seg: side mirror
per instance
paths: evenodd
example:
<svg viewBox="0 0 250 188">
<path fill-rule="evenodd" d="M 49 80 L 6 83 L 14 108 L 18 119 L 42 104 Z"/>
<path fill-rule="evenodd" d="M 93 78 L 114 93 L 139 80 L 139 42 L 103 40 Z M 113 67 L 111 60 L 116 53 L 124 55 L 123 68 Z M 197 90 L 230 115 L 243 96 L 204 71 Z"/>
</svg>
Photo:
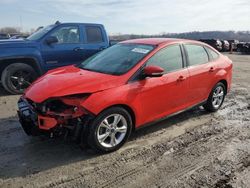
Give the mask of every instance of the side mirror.
<svg viewBox="0 0 250 188">
<path fill-rule="evenodd" d="M 144 68 L 144 75 L 147 77 L 161 77 L 163 75 L 164 71 L 164 69 L 158 66 L 148 66 Z"/>
<path fill-rule="evenodd" d="M 45 40 L 48 45 L 52 44 L 53 43 L 57 43 L 58 41 L 57 37 L 53 36 L 50 36 L 45 39 L 47 40 Z"/>
</svg>

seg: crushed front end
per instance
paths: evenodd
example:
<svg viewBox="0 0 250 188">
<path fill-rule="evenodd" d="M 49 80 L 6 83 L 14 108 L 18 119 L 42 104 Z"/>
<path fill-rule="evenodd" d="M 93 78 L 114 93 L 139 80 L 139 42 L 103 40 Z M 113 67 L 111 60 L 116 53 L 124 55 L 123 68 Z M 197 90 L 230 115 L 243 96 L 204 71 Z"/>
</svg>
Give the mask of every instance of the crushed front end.
<svg viewBox="0 0 250 188">
<path fill-rule="evenodd" d="M 29 99 L 22 96 L 18 102 L 18 112 L 19 120 L 26 134 L 35 136 L 42 134 L 47 134 L 51 137 L 64 135 L 65 136 L 72 135 L 74 139 L 79 139 L 80 135 L 82 135 L 86 128 L 86 126 L 93 117 L 94 119 L 94 115 L 89 112 L 81 106 L 81 102 L 89 95 L 74 95 L 63 97 L 57 97 L 49 99 L 41 103 L 36 103 Z"/>
</svg>

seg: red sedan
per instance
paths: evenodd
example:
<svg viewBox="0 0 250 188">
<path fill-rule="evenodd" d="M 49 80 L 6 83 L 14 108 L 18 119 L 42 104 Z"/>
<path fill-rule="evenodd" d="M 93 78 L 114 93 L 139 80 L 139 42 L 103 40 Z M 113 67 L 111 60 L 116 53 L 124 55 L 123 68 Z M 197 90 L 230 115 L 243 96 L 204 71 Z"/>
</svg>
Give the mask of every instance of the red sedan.
<svg viewBox="0 0 250 188">
<path fill-rule="evenodd" d="M 23 128 L 28 135 L 36 135 L 42 133 L 48 133 L 52 136 L 57 135 L 72 135 L 75 139 L 87 142 L 90 146 L 99 151 L 108 152 L 116 150 L 124 144 L 133 130 L 142 126 L 197 105 L 202 105 L 207 111 L 216 112 L 221 106 L 227 93 L 230 89 L 232 76 L 232 61 L 208 45 L 200 42 L 188 40 L 152 38 L 154 39 L 138 39 L 121 42 L 95 55 L 78 65 L 59 68 L 50 71 L 32 84 L 18 102 L 19 110 L 19 118 Z"/>
</svg>

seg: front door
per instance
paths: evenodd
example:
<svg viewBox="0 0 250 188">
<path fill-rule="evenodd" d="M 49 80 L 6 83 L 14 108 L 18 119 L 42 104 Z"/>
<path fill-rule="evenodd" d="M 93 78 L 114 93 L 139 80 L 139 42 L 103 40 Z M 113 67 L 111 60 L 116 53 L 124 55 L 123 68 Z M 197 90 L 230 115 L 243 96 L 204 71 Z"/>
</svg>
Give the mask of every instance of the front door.
<svg viewBox="0 0 250 188">
<path fill-rule="evenodd" d="M 84 60 L 85 56 L 83 52 L 83 47 L 82 38 L 80 34 L 80 29 L 79 27 L 74 25 L 70 26 L 66 25 L 68 26 L 62 26 L 58 28 L 49 35 L 57 37 L 58 41 L 57 43 L 49 44 L 48 45 L 45 41 L 42 45 L 42 54 L 44 61 L 48 68 L 49 69 L 55 68 L 56 67 L 74 64 L 76 64 Z"/>
<path fill-rule="evenodd" d="M 161 77 L 151 78 L 147 78 L 142 80 L 137 83 L 140 88 L 139 92 L 140 92 L 139 96 L 141 103 L 141 113 L 144 117 L 144 121 L 142 124 L 155 120 L 170 114 L 174 113 L 187 107 L 187 94 L 189 90 L 188 84 L 189 78 L 189 74 L 188 69 L 184 68 L 182 54 L 181 49 L 179 45 L 172 45 L 164 48 L 159 51 L 153 56 L 150 58 L 146 64 L 146 66 L 151 65 L 159 66 L 165 70 L 165 74 Z"/>
</svg>

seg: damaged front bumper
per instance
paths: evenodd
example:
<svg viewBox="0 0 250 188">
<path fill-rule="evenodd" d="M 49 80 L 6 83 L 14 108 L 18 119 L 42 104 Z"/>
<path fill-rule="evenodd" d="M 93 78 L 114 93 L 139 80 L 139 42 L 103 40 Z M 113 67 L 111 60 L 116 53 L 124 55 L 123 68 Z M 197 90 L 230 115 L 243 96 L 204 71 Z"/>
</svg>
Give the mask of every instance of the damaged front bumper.
<svg viewBox="0 0 250 188">
<path fill-rule="evenodd" d="M 17 114 L 18 112 L 19 121 L 23 129 L 27 135 L 35 135 L 39 134 L 39 132 L 38 117 L 37 113 L 33 110 L 32 106 L 30 105 L 29 104 L 25 99 L 21 98 L 18 102 L 18 109 Z"/>
<path fill-rule="evenodd" d="M 76 107 L 78 110 L 74 112 L 65 111 L 64 113 L 57 113 L 49 111 L 44 114 L 39 113 L 29 101 L 23 97 L 22 96 L 18 102 L 18 115 L 20 123 L 23 129 L 27 135 L 37 136 L 35 135 L 37 135 L 49 133 L 50 136 L 55 133 L 62 133 L 62 130 L 69 130 L 73 131 L 73 135 L 75 135 L 79 136 L 80 133 L 79 130 L 82 130 L 83 125 L 87 125 L 85 124 L 89 121 L 86 121 L 94 117 L 89 114 L 88 115 L 85 111 L 78 107 Z"/>
</svg>

